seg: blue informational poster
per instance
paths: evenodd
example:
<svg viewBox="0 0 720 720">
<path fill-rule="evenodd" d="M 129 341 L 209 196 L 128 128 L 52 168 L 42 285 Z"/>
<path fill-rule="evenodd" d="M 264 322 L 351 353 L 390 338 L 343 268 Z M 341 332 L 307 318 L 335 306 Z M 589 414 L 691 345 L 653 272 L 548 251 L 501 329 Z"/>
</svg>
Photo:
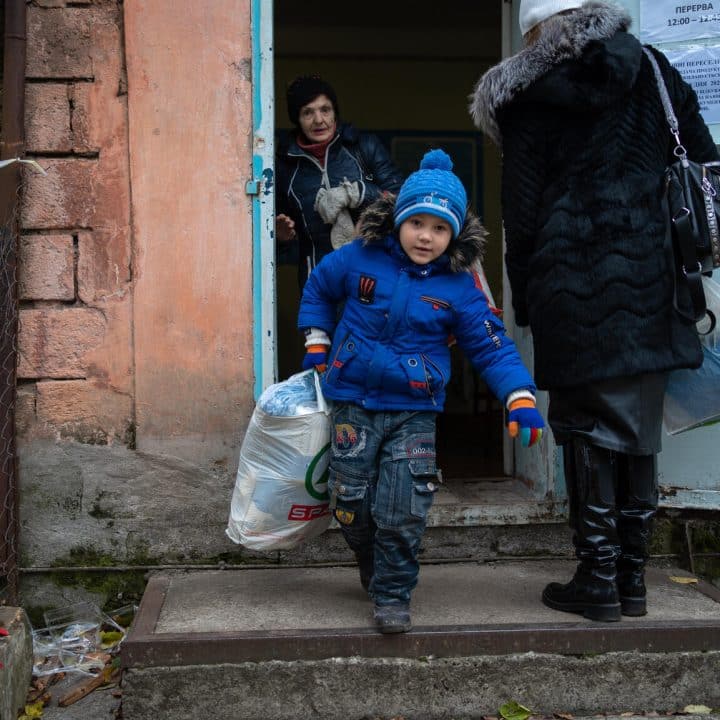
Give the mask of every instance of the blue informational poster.
<svg viewBox="0 0 720 720">
<path fill-rule="evenodd" d="M 673 66 L 679 71 L 685 81 L 693 87 L 697 95 L 704 121 L 709 124 L 720 123 L 720 45 L 707 46 L 688 46 L 676 49 L 665 49 L 664 52 Z"/>
<path fill-rule="evenodd" d="M 651 44 L 680 42 L 710 38 L 720 37 L 720 0 L 704 2 L 677 2 L 677 0 L 640 0 L 640 37 L 642 42 Z"/>
</svg>

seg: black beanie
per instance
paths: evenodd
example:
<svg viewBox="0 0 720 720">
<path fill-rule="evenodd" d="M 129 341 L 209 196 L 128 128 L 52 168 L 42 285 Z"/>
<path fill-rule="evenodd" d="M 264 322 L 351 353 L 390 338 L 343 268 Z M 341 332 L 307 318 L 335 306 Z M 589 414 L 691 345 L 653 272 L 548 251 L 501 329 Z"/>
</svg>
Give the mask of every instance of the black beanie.
<svg viewBox="0 0 720 720">
<path fill-rule="evenodd" d="M 286 95 L 287 99 L 288 114 L 291 121 L 295 126 L 299 126 L 299 115 L 301 108 L 311 102 L 320 95 L 326 95 L 330 100 L 333 106 L 335 112 L 336 118 L 339 117 L 339 107 L 334 89 L 326 82 L 318 76 L 302 76 L 298 77 L 288 86 Z"/>
</svg>

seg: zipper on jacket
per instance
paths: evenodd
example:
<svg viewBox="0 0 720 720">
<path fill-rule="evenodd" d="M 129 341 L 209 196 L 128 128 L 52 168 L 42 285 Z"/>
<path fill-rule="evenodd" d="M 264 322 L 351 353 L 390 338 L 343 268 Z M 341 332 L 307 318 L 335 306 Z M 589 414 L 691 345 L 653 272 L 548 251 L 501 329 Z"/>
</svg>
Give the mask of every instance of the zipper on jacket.
<svg viewBox="0 0 720 720">
<path fill-rule="evenodd" d="M 420 300 L 431 304 L 432 305 L 436 305 L 444 309 L 450 309 L 451 307 L 450 303 L 446 301 L 430 296 L 425 295 L 421 295 Z"/>
<path fill-rule="evenodd" d="M 316 246 L 315 240 L 309 229 L 309 225 L 306 218 L 303 206 L 293 189 L 293 184 L 300 168 L 300 160 L 303 158 L 315 164 L 320 171 L 322 176 L 321 182 L 326 189 L 330 189 L 330 184 L 329 177 L 327 173 L 328 161 L 330 149 L 336 141 L 340 139 L 340 134 L 336 133 L 335 138 L 331 140 L 326 149 L 324 167 L 320 165 L 316 158 L 309 154 L 303 151 L 297 153 L 290 151 L 286 152 L 288 156 L 298 158 L 298 162 L 295 170 L 290 180 L 288 194 L 292 195 L 300 211 L 305 228 L 305 232 L 310 241 L 312 249 L 312 267 L 310 265 L 310 259 L 308 255 L 308 278 L 312 268 L 315 264 Z"/>
<path fill-rule="evenodd" d="M 430 360 L 424 353 L 419 354 L 423 364 L 423 370 L 424 372 L 429 395 L 434 405 L 437 406 L 437 402 L 432 390 L 431 375 L 428 370 L 428 366 L 434 368 L 439 375 L 441 383 L 444 384 L 444 376 L 437 365 Z"/>
<path fill-rule="evenodd" d="M 335 367 L 335 363 L 337 360 L 338 356 L 348 339 L 349 334 L 347 334 L 343 339 L 342 343 L 338 344 L 336 352 L 333 357 L 331 362 L 328 365 L 326 372 L 326 382 L 330 377 L 332 372 Z"/>
<path fill-rule="evenodd" d="M 359 177 L 359 183 L 361 186 L 361 192 L 358 207 L 362 205 L 365 201 L 366 189 L 365 180 L 372 182 L 375 180 L 371 173 L 366 176 L 364 167 L 360 159 L 346 146 L 344 144 L 342 150 L 348 154 L 358 167 Z M 358 144 L 358 153 L 360 153 L 360 149 Z"/>
</svg>

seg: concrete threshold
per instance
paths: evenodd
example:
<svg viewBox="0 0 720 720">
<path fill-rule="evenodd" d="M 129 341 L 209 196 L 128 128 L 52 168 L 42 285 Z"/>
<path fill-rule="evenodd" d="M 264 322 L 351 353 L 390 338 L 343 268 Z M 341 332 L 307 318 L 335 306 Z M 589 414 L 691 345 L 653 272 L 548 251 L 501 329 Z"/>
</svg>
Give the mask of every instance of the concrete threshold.
<svg viewBox="0 0 720 720">
<path fill-rule="evenodd" d="M 568 581 L 576 564 L 563 560 L 527 560 L 423 565 L 412 603 L 413 631 L 404 635 L 382 636 L 372 627 L 372 603 L 361 588 L 355 568 L 339 567 L 224 570 L 157 574 L 150 579 L 133 628 L 123 644 L 122 659 L 125 667 L 200 665 L 243 662 L 313 660 L 342 657 L 381 658 L 462 657 L 533 652 L 578 655 L 628 651 L 659 653 L 720 650 L 720 590 L 702 580 L 678 583 L 677 578 L 694 578 L 681 569 L 652 567 L 647 570 L 649 615 L 639 618 L 624 617 L 620 623 L 598 623 L 547 608 L 539 601 L 542 589 L 548 581 Z"/>
<path fill-rule="evenodd" d="M 559 560 L 424 564 L 412 604 L 414 629 L 405 635 L 383 636 L 372 627 L 372 604 L 360 586 L 356 568 L 326 567 L 226 570 L 158 574 L 151 579 L 133 627 L 123 644 L 123 716 L 128 720 L 195 720 L 202 717 L 229 717 L 238 720 L 478 720 L 497 715 L 501 704 L 514 700 L 531 709 L 535 717 L 588 716 L 600 713 L 628 714 L 681 712 L 689 703 L 720 709 L 720 591 L 701 581 L 683 585 L 672 578 L 690 576 L 679 569 L 655 567 L 648 570 L 649 615 L 613 623 L 598 623 L 543 607 L 539 593 L 548 581 L 570 579 L 575 563 Z"/>
</svg>

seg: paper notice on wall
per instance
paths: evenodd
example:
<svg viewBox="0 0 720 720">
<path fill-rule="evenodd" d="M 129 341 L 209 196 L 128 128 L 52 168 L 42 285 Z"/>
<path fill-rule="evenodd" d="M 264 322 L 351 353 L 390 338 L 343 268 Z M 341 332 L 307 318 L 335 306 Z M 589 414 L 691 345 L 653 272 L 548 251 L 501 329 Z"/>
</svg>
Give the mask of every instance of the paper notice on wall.
<svg viewBox="0 0 720 720">
<path fill-rule="evenodd" d="M 666 55 L 671 63 L 680 73 L 685 81 L 691 85 L 697 94 L 703 118 L 707 124 L 720 122 L 720 46 L 694 46 L 684 48 L 680 50 L 665 50 Z"/>
<path fill-rule="evenodd" d="M 709 2 L 681 3 L 676 0 L 640 0 L 640 35 L 642 42 L 653 44 L 679 42 L 708 38 L 720 37 L 720 0 Z"/>
</svg>

